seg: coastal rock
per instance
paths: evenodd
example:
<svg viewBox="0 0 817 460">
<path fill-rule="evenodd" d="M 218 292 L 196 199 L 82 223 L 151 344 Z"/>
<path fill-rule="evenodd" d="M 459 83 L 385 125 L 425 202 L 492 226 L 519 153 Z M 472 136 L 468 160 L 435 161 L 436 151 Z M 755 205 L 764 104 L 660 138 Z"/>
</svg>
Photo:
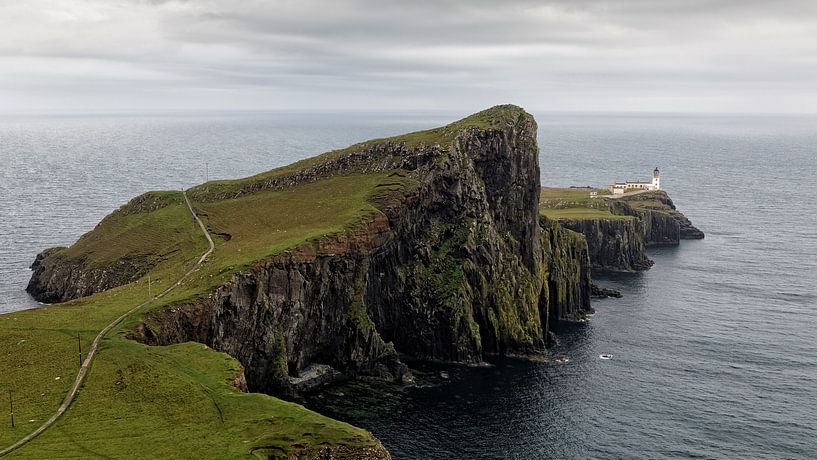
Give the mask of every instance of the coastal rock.
<svg viewBox="0 0 817 460">
<path fill-rule="evenodd" d="M 237 193 L 252 193 L 265 187 L 276 188 L 352 170 L 390 170 L 400 166 L 394 174 L 409 177 L 417 186 L 380 204 L 380 213 L 342 234 L 326 237 L 258 263 L 238 273 L 204 299 L 149 315 L 131 336 L 148 344 L 166 344 L 195 340 L 232 355 L 244 365 L 249 389 L 288 396 L 298 391 L 296 383 L 318 365 L 332 378 L 371 375 L 396 381 L 410 381 L 410 372 L 398 357 L 479 364 L 488 355 L 525 355 L 545 353 L 551 320 L 580 320 L 591 311 L 588 248 L 582 236 L 551 222 L 538 221 L 539 171 L 535 121 L 518 108 L 503 108 L 513 115 L 489 128 L 467 128 L 454 133 L 451 144 L 412 148 L 392 143 L 370 145 L 328 160 L 332 164 L 312 166 L 308 172 L 298 171 L 299 180 L 284 176 L 261 182 Z M 201 199 L 222 199 L 218 190 L 201 191 Z"/>
<path fill-rule="evenodd" d="M 701 239 L 705 237 L 704 233 L 693 225 L 689 219 L 677 209 L 672 200 L 663 189 L 645 194 L 620 199 L 617 204 L 628 206 L 619 207 L 617 212 L 623 215 L 634 215 L 640 217 L 645 226 L 645 240 L 647 245 L 677 245 L 683 239 Z M 636 206 L 629 206 L 629 203 L 636 203 Z"/>
<path fill-rule="evenodd" d="M 560 225 L 583 235 L 587 243 L 590 265 L 594 270 L 613 271 L 639 271 L 649 269 L 654 263 L 646 256 L 646 248 L 650 246 L 669 245 L 678 245 L 682 239 L 701 239 L 705 235 L 691 223 L 676 207 L 665 191 L 662 190 L 615 199 L 603 198 L 606 202 L 593 202 L 592 207 L 609 210 L 610 215 L 602 217 L 562 218 L 557 219 Z"/>
<path fill-rule="evenodd" d="M 600 299 L 613 297 L 614 298 L 621 298 L 622 294 L 620 291 L 613 289 L 603 287 L 593 283 L 591 286 L 591 297 L 594 298 Z"/>
<path fill-rule="evenodd" d="M 38 301 L 45 303 L 56 303 L 70 300 L 99 292 L 134 281 L 147 270 L 145 260 L 141 259 L 120 260 L 108 266 L 98 267 L 90 267 L 82 260 L 78 260 L 67 257 L 64 253 L 67 248 L 61 247 L 54 247 L 46 250 L 37 255 L 31 266 L 32 276 L 26 288 L 27 292 Z"/>
<path fill-rule="evenodd" d="M 541 216 L 540 223 L 542 230 L 542 251 L 546 269 L 546 288 L 541 299 L 550 321 L 575 321 L 583 319 L 586 315 L 594 312 L 590 305 L 591 285 L 590 271 L 591 267 L 587 241 L 582 234 L 561 226 L 557 221 Z"/>
<path fill-rule="evenodd" d="M 651 267 L 654 263 L 646 256 L 645 247 L 646 226 L 642 217 L 638 218 L 604 219 L 560 219 L 560 224 L 567 228 L 582 234 L 586 238 L 591 266 L 595 270 L 618 271 L 636 271 L 645 270 Z"/>
</svg>

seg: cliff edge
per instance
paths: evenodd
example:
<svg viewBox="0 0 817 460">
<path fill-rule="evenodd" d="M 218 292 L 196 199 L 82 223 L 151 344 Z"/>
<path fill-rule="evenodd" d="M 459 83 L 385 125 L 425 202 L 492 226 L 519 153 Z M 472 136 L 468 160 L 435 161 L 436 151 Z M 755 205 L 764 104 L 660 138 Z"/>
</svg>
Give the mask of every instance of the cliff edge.
<svg viewBox="0 0 817 460">
<path fill-rule="evenodd" d="M 591 310 L 588 246 L 581 236 L 539 216 L 539 170 L 535 120 L 522 109 L 509 105 L 495 107 L 440 128 L 358 144 L 245 179 L 209 182 L 188 190 L 194 206 L 219 244 L 187 300 L 152 311 L 133 329 L 131 338 L 156 346 L 195 340 L 232 355 L 243 364 L 250 390 L 284 395 L 313 387 L 342 376 L 371 375 L 400 382 L 412 379 L 401 357 L 480 364 L 489 355 L 530 355 L 546 351 L 551 321 L 580 319 Z M 105 289 L 148 272 L 150 265 L 124 271 L 110 283 L 77 281 L 98 278 L 122 265 L 123 257 L 97 261 L 95 247 L 117 247 L 122 232 L 117 227 L 130 228 L 135 214 L 163 231 L 168 225 L 150 217 L 164 208 L 141 209 L 136 201 L 122 208 L 69 249 L 54 250 L 40 256 L 30 284 L 32 295 L 63 300 Z M 165 236 L 161 250 L 172 251 L 174 238 Z"/>
<path fill-rule="evenodd" d="M 646 247 L 660 245 L 679 245 L 682 239 L 704 239 L 704 233 L 692 225 L 689 219 L 678 210 L 666 192 L 661 190 L 621 197 L 611 197 L 605 189 L 579 188 L 543 188 L 540 197 L 540 211 L 542 215 L 556 220 L 564 227 L 582 234 L 587 242 L 590 262 L 593 269 L 609 271 L 639 271 L 649 269 L 654 263 L 646 255 Z"/>
</svg>

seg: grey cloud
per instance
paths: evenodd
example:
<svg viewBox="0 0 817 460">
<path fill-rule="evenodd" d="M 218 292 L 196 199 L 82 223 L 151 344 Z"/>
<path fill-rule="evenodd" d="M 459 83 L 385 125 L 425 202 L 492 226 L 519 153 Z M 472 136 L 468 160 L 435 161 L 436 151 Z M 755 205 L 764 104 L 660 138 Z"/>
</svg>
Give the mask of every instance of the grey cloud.
<svg viewBox="0 0 817 460">
<path fill-rule="evenodd" d="M 129 104 L 160 109 L 195 108 L 419 108 L 468 109 L 509 99 L 535 109 L 555 110 L 740 111 L 817 111 L 817 97 L 811 87 L 817 73 L 817 1 L 706 0 L 672 1 L 641 0 L 461 1 L 306 0 L 292 1 L 67 0 L 57 3 L 41 0 L 0 5 L 0 100 L 12 101 L 0 109 L 15 110 L 82 107 L 123 108 Z M 757 107 L 757 92 L 764 92 L 763 105 Z"/>
</svg>

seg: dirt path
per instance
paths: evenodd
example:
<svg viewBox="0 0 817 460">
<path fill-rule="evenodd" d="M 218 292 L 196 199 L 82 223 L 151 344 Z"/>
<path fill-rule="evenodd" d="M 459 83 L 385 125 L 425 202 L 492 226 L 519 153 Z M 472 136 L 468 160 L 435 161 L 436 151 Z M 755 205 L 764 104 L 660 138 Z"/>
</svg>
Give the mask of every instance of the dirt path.
<svg viewBox="0 0 817 460">
<path fill-rule="evenodd" d="M 109 324 L 97 335 L 92 344 L 71 388 L 60 406 L 52 416 L 38 428 L 28 435 L 0 451 L 0 457 L 10 453 L 38 436 L 48 428 L 69 408 L 82 384 L 97 350 L 99 344 L 112 329 L 147 304 L 164 296 L 177 287 L 203 264 L 206 259 L 210 256 L 214 249 L 214 243 L 205 226 L 193 209 L 192 205 L 187 197 L 186 192 L 182 191 L 185 201 L 190 212 L 208 241 L 209 248 L 200 258 L 194 266 L 172 285 L 160 293 L 133 308 L 119 317 Z"/>
</svg>

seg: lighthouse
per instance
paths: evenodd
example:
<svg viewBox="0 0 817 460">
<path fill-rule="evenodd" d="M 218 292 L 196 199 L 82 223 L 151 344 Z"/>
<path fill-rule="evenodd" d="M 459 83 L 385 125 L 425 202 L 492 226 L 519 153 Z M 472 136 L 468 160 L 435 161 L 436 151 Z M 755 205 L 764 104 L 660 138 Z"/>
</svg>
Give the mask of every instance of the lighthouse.
<svg viewBox="0 0 817 460">
<path fill-rule="evenodd" d="M 656 167 L 653 172 L 653 177 L 652 182 L 653 190 L 659 190 L 660 188 L 660 173 L 658 167 Z"/>
<path fill-rule="evenodd" d="M 656 167 L 653 172 L 653 177 L 651 181 L 637 181 L 615 182 L 608 187 L 608 188 L 612 194 L 623 194 L 631 192 L 639 192 L 656 190 L 660 190 L 660 173 L 658 168 Z"/>
</svg>

